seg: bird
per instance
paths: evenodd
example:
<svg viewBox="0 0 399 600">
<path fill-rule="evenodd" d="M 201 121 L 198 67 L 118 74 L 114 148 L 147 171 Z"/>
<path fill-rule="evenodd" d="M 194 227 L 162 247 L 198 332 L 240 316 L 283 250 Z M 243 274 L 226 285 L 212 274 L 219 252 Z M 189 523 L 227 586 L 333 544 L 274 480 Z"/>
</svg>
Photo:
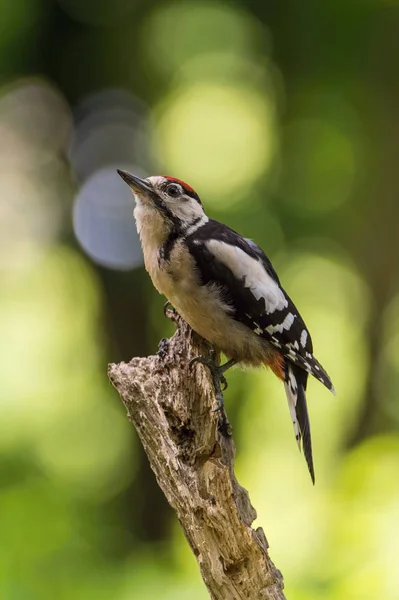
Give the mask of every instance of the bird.
<svg viewBox="0 0 399 600">
<path fill-rule="evenodd" d="M 283 382 L 297 443 L 302 448 L 313 484 L 315 480 L 310 425 L 306 397 L 307 382 L 309 373 L 335 394 L 331 379 L 314 355 L 311 336 L 298 310 L 282 286 L 269 258 L 255 242 L 242 236 L 226 225 L 208 217 L 199 196 L 190 185 L 175 177 L 159 175 L 141 178 L 119 169 L 118 174 L 130 188 L 135 198 L 134 216 L 143 252 L 145 267 L 159 293 L 163 294 L 190 327 L 209 343 L 214 350 L 223 352 L 228 361 L 223 365 L 216 365 L 212 358 L 199 357 L 195 359 L 209 366 L 214 378 L 218 401 L 217 411 L 223 407 L 220 382 L 225 382 L 224 372 L 235 364 L 255 367 L 266 365 Z"/>
</svg>

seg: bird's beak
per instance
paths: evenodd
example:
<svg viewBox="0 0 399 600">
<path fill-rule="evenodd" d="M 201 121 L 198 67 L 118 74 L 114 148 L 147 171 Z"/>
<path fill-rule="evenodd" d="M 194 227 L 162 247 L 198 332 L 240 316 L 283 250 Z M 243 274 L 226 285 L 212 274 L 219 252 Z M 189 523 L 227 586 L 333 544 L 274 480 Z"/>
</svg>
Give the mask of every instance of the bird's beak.
<svg viewBox="0 0 399 600">
<path fill-rule="evenodd" d="M 152 194 L 153 190 L 148 183 L 144 180 L 125 171 L 117 169 L 117 172 L 127 185 L 131 188 L 133 192 L 140 194 Z"/>
</svg>

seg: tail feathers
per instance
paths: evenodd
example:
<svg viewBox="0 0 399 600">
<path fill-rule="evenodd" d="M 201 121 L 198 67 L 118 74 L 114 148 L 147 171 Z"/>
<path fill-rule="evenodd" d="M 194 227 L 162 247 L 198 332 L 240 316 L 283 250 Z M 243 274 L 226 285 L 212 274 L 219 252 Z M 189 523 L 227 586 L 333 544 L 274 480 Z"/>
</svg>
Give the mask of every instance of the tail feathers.
<svg viewBox="0 0 399 600">
<path fill-rule="evenodd" d="M 284 383 L 290 412 L 297 442 L 300 449 L 302 444 L 305 457 L 313 484 L 315 483 L 315 477 L 313 463 L 312 448 L 310 426 L 306 400 L 306 387 L 308 374 L 299 367 L 289 362 L 286 367 L 285 379 Z"/>
<path fill-rule="evenodd" d="M 311 367 L 310 373 L 324 385 L 327 389 L 331 391 L 333 395 L 337 395 L 335 389 L 330 377 L 322 366 L 314 356 L 312 356 Z"/>
<path fill-rule="evenodd" d="M 325 370 L 315 357 L 310 353 L 307 352 L 305 357 L 291 350 L 290 350 L 286 356 L 292 363 L 300 367 L 318 380 L 329 390 L 330 390 L 334 396 L 336 393 L 331 379 Z"/>
</svg>

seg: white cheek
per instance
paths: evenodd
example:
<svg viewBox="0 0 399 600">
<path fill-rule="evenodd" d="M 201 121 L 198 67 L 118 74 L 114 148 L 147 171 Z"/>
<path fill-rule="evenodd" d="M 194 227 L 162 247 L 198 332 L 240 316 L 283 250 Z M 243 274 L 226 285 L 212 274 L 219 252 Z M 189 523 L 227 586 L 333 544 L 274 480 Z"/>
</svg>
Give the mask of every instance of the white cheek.
<svg viewBox="0 0 399 600">
<path fill-rule="evenodd" d="M 181 221 L 189 223 L 189 222 L 193 221 L 204 214 L 202 207 L 194 200 L 190 201 L 184 200 L 180 200 L 172 202 L 169 200 L 166 204 L 173 214 L 181 220 Z"/>
</svg>

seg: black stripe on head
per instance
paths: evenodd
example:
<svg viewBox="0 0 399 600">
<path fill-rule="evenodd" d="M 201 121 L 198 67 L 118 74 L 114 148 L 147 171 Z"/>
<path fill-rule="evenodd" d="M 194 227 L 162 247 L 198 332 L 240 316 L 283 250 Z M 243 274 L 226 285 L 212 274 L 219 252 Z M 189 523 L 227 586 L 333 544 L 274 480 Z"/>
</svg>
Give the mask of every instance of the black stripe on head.
<svg viewBox="0 0 399 600">
<path fill-rule="evenodd" d="M 163 261 L 169 261 L 171 252 L 176 242 L 180 235 L 180 231 L 173 229 L 170 233 L 167 239 L 160 249 L 158 257 L 158 262 Z"/>
<path fill-rule="evenodd" d="M 186 195 L 190 196 L 192 198 L 202 205 L 201 201 L 198 195 L 192 187 L 180 179 L 168 176 L 162 176 L 166 178 L 169 184 L 170 183 L 176 183 L 182 186 L 183 189 Z"/>
<path fill-rule="evenodd" d="M 158 261 L 168 261 L 170 257 L 171 252 L 177 240 L 182 233 L 182 220 L 172 213 L 161 198 L 156 198 L 155 203 L 157 208 L 164 216 L 168 220 L 171 225 L 171 229 L 168 236 L 166 240 L 162 246 L 159 251 L 158 257 Z"/>
<path fill-rule="evenodd" d="M 157 197 L 154 200 L 157 209 L 163 214 L 165 218 L 169 220 L 175 230 L 179 230 L 180 232 L 181 226 L 181 220 L 175 215 L 169 209 L 166 205 L 161 198 Z"/>
</svg>

